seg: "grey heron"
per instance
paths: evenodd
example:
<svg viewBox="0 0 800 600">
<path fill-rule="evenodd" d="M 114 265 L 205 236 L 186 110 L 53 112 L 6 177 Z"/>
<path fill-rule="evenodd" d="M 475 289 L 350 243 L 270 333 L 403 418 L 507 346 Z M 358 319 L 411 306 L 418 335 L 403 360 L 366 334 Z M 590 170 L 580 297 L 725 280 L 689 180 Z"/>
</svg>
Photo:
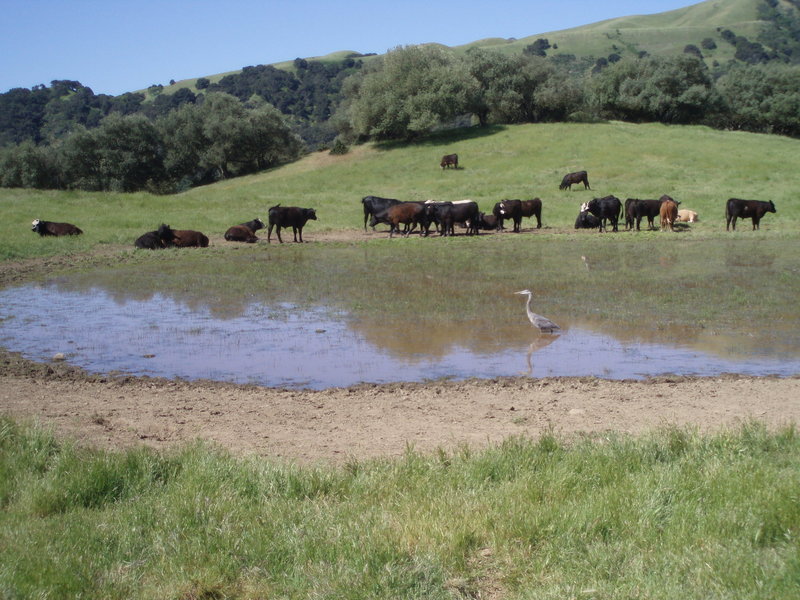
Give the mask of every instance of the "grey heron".
<svg viewBox="0 0 800 600">
<path fill-rule="evenodd" d="M 526 306 L 527 315 L 532 325 L 538 328 L 541 332 L 551 333 L 560 331 L 560 327 L 550 320 L 531 311 L 530 305 L 532 297 L 532 292 L 527 289 L 520 291 L 514 293 L 518 294 L 528 296 Z"/>
</svg>

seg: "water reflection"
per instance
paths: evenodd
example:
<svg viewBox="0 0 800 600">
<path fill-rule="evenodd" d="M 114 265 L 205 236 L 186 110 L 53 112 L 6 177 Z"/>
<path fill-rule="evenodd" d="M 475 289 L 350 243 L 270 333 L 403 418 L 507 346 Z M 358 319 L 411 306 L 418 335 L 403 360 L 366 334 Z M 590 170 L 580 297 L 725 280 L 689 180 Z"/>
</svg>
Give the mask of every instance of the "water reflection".
<svg viewBox="0 0 800 600">
<path fill-rule="evenodd" d="M 411 323 L 382 319 L 363 319 L 322 308 L 299 308 L 291 304 L 248 303 L 241 312 L 221 318 L 199 302 L 184 303 L 157 292 L 141 298 L 124 297 L 96 289 L 90 292 L 65 290 L 63 285 L 26 286 L 0 291 L 0 345 L 36 360 L 45 360 L 62 351 L 70 362 L 93 372 L 121 371 L 134 374 L 195 379 L 202 378 L 276 386 L 321 388 L 366 382 L 419 381 L 443 377 L 466 378 L 528 374 L 535 377 L 592 375 L 609 378 L 636 378 L 667 373 L 710 375 L 726 372 L 789 375 L 800 372 L 798 352 L 782 353 L 771 348 L 731 358 L 727 351 L 741 341 L 712 334 L 697 333 L 693 347 L 636 341 L 622 341 L 607 332 L 592 330 L 592 325 L 572 322 L 560 335 L 539 334 L 520 314 L 518 321 L 493 319 L 445 322 L 418 321 Z"/>
</svg>

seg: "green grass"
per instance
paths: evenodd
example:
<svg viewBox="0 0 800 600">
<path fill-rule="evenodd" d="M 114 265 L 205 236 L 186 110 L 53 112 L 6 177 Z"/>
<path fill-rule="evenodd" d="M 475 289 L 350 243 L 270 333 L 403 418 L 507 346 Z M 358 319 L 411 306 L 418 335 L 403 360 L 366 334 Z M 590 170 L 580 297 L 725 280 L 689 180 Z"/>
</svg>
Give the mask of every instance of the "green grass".
<svg viewBox="0 0 800 600">
<path fill-rule="evenodd" d="M 704 437 L 690 430 L 664 429 L 637 439 L 619 435 L 568 443 L 549 434 L 536 441 L 514 438 L 477 453 L 467 448 L 425 456 L 410 449 L 402 459 L 353 462 L 344 467 L 294 467 L 257 459 L 237 459 L 211 446 L 195 445 L 165 454 L 142 449 L 119 452 L 91 451 L 55 441 L 46 431 L 0 419 L 0 595 L 9 598 L 353 598 L 519 598 L 791 598 L 800 595 L 799 438 L 793 428 L 771 433 L 755 423 Z"/>
<path fill-rule="evenodd" d="M 800 185 L 800 140 L 751 133 L 715 131 L 709 128 L 611 122 L 602 124 L 546 124 L 462 130 L 433 137 L 417 144 L 360 146 L 341 158 L 317 152 L 295 163 L 260 174 L 229 180 L 173 196 L 0 189 L 0 204 L 4 217 L 0 223 L 0 260 L 85 251 L 98 246 L 122 244 L 130 248 L 137 237 L 165 222 L 177 228 L 200 230 L 211 236 L 221 236 L 230 225 L 266 215 L 268 207 L 278 204 L 317 208 L 319 220 L 308 224 L 304 238 L 314 241 L 314 232 L 363 226 L 362 197 L 370 194 L 409 200 L 452 200 L 469 198 L 477 201 L 483 211 L 490 212 L 495 202 L 505 198 L 542 198 L 545 227 L 571 230 L 581 202 L 608 193 L 621 197 L 656 198 L 666 193 L 700 213 L 701 222 L 681 239 L 724 237 L 724 203 L 730 197 L 773 199 L 779 212 L 765 216 L 760 234 L 748 233 L 749 221 L 736 236 L 796 234 L 795 216 L 800 205 L 796 192 Z M 75 223 L 87 233 L 82 238 L 66 240 L 40 239 L 29 230 L 33 218 Z M 592 191 L 558 191 L 563 173 L 581 169 L 588 170 Z M 437 166 L 442 153 L 458 152 L 462 169 L 443 171 Z M 610 237 L 629 240 L 631 234 Z"/>
</svg>

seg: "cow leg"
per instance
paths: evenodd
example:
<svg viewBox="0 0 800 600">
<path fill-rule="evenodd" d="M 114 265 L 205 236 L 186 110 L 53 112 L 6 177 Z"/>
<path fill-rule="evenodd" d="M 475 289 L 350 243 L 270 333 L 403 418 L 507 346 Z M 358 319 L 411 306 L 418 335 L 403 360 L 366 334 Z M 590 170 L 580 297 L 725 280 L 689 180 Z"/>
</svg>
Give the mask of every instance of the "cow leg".
<svg viewBox="0 0 800 600">
<path fill-rule="evenodd" d="M 536 214 L 537 225 L 537 229 L 540 229 L 541 227 L 541 219 L 539 214 Z"/>
<path fill-rule="evenodd" d="M 284 243 L 282 242 L 281 233 L 281 227 L 279 224 L 276 228 L 277 237 L 278 237 L 280 243 Z"/>
</svg>

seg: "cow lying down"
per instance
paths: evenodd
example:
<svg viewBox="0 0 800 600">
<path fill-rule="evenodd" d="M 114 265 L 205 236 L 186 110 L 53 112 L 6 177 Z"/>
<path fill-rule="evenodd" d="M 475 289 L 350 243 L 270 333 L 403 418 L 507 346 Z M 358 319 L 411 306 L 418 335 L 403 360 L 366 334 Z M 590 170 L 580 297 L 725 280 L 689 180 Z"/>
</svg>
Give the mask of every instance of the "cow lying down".
<svg viewBox="0 0 800 600">
<path fill-rule="evenodd" d="M 42 236 L 54 236 L 79 235 L 83 233 L 81 229 L 74 225 L 67 223 L 53 222 L 36 219 L 32 222 L 32 230 Z"/>
</svg>

